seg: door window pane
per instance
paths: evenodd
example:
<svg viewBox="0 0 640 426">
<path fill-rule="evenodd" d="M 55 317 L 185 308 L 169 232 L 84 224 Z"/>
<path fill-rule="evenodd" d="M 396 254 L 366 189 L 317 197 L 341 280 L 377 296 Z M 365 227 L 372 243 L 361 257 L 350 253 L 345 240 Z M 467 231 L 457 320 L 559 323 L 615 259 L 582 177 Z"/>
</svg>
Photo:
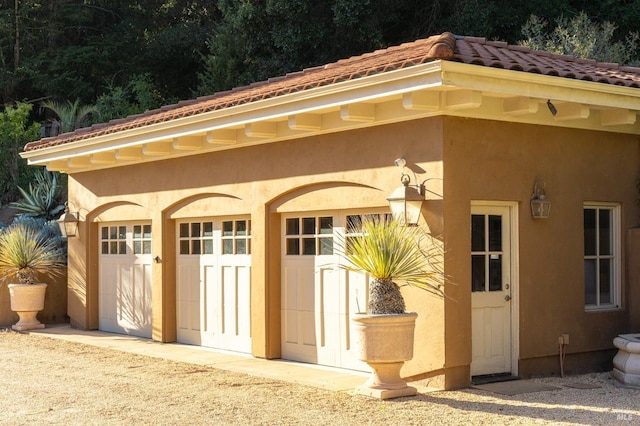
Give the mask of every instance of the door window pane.
<svg viewBox="0 0 640 426">
<path fill-rule="evenodd" d="M 502 251 L 502 217 L 495 215 L 488 215 L 489 233 L 489 251 Z"/>
<path fill-rule="evenodd" d="M 472 255 L 472 292 L 480 292 L 485 291 L 485 255 Z"/>
<path fill-rule="evenodd" d="M 485 251 L 485 215 L 472 215 L 471 226 L 472 246 L 471 250 L 474 252 Z"/>
<path fill-rule="evenodd" d="M 502 291 L 502 255 L 489 255 L 489 291 Z"/>
</svg>

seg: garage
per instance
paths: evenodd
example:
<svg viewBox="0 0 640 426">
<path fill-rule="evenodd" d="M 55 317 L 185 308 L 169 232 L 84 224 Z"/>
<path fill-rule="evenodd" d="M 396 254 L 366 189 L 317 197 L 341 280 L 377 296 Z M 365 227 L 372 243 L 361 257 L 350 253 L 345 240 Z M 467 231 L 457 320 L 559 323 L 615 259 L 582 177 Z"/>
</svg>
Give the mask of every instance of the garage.
<svg viewBox="0 0 640 426">
<path fill-rule="evenodd" d="M 358 359 L 350 318 L 351 314 L 366 310 L 368 286 L 368 278 L 363 274 L 348 272 L 338 266 L 341 261 L 337 251 L 338 243 L 358 235 L 359 225 L 366 215 L 341 211 L 284 215 L 282 223 L 282 281 L 281 308 L 282 358 L 286 359 L 354 370 L 369 371 L 369 367 Z"/>
<path fill-rule="evenodd" d="M 247 218 L 209 218 L 178 221 L 176 228 L 177 248 L 176 266 L 177 310 L 177 342 L 246 353 L 251 353 L 251 322 L 250 299 L 251 257 L 251 221 Z"/>
<path fill-rule="evenodd" d="M 151 322 L 151 299 L 151 272 L 152 266 L 151 243 L 151 223 L 114 223 L 100 225 L 99 284 L 99 329 L 104 331 L 150 338 L 152 333 Z"/>
</svg>

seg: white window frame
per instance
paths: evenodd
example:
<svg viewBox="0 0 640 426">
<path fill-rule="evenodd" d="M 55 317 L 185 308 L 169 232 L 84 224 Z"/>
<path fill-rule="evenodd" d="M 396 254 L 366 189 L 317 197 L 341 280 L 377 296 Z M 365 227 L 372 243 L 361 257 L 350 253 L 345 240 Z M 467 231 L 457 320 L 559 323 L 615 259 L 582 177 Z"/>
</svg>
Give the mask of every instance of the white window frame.
<svg viewBox="0 0 640 426">
<path fill-rule="evenodd" d="M 596 271 L 596 305 L 587 305 L 585 300 L 585 312 L 620 310 L 622 308 L 621 297 L 621 264 L 621 207 L 619 203 L 585 202 L 583 206 L 583 216 L 585 210 L 590 209 L 611 211 L 612 247 L 612 265 L 611 302 L 601 304 L 599 299 L 600 297 L 600 284 L 599 275 Z M 583 249 L 583 260 L 596 259 L 596 265 L 599 265 L 600 254 L 586 256 Z M 599 251 L 599 232 L 597 226 L 596 245 Z M 584 248 L 584 222 L 583 224 L 583 246 Z M 583 290 L 586 282 L 583 278 Z"/>
</svg>

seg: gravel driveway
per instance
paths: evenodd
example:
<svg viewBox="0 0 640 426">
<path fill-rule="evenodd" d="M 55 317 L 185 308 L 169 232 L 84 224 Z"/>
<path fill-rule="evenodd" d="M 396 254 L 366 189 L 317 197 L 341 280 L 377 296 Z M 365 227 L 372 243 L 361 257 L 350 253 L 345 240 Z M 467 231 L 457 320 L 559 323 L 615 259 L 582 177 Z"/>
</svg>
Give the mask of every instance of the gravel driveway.
<svg viewBox="0 0 640 426">
<path fill-rule="evenodd" d="M 551 378 L 538 380 L 561 388 L 557 390 L 507 396 L 476 390 L 434 392 L 413 397 L 382 401 L 344 392 L 335 392 L 201 366 L 159 359 L 34 335 L 0 331 L 0 353 L 4 359 L 0 366 L 0 397 L 2 401 L 0 424 L 7 425 L 104 425 L 196 425 L 201 424 L 232 425 L 445 425 L 454 424 L 521 425 L 540 424 L 625 425 L 640 424 L 640 391 L 615 387 L 607 373 L 571 377 L 569 381 L 599 385 L 597 389 L 578 389 L 566 387 L 567 379 Z"/>
</svg>

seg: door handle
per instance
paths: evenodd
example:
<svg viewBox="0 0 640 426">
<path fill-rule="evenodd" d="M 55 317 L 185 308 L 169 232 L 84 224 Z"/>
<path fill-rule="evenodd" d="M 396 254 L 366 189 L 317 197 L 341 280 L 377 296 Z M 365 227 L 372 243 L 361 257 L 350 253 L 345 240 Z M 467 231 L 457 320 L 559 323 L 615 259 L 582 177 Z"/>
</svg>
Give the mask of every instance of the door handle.
<svg viewBox="0 0 640 426">
<path fill-rule="evenodd" d="M 508 294 L 506 294 L 504 299 L 506 300 L 504 301 L 508 301 L 507 302 L 511 300 L 511 296 Z"/>
</svg>

